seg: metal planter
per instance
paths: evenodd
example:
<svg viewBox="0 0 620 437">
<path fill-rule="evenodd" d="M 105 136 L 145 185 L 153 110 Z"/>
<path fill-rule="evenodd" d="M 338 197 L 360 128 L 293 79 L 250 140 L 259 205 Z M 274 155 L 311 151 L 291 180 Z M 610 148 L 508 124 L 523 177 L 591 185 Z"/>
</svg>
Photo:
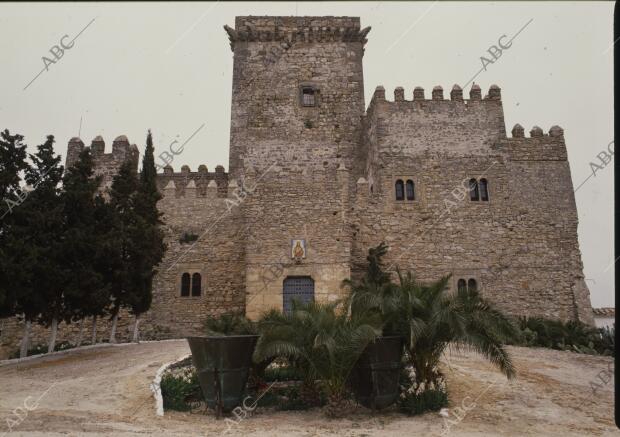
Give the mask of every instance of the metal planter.
<svg viewBox="0 0 620 437">
<path fill-rule="evenodd" d="M 364 406 L 376 410 L 385 408 L 396 402 L 399 396 L 399 383 L 403 343 L 402 337 L 395 336 L 378 337 L 375 342 L 368 345 L 356 364 L 351 375 L 351 387 L 358 402 Z"/>
<path fill-rule="evenodd" d="M 218 416 L 223 412 L 229 412 L 241 404 L 249 374 L 249 370 L 252 362 L 252 357 L 259 335 L 237 335 L 235 336 L 215 336 L 191 337 L 187 338 L 192 355 L 192 360 L 197 370 L 199 382 L 208 407 L 217 410 Z"/>
</svg>

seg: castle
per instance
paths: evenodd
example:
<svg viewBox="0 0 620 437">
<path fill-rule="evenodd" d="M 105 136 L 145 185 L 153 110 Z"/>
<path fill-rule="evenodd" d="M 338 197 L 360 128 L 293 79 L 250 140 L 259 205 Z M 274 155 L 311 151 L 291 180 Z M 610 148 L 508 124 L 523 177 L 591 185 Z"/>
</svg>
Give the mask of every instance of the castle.
<svg viewBox="0 0 620 437">
<path fill-rule="evenodd" d="M 438 85 L 427 99 L 424 90 L 396 88 L 391 100 L 382 86 L 376 88 L 369 105 L 365 107 L 362 59 L 369 28 L 361 29 L 359 17 L 237 17 L 234 29 L 225 25 L 233 54 L 232 100 L 229 171 L 218 165 L 212 173 L 203 164 L 194 172 L 184 165 L 179 173 L 167 166 L 157 181 L 164 198 L 158 203 L 162 212 L 168 250 L 154 282 L 152 309 L 144 316 L 143 329 L 155 336 L 177 337 L 200 332 L 206 316 L 239 309 L 255 320 L 267 308 L 288 309 L 292 299 L 331 301 L 343 296 L 342 280 L 362 274 L 368 249 L 385 240 L 390 249 L 385 261 L 392 269 L 411 270 L 424 282 L 452 273 L 452 288 L 474 287 L 507 313 L 593 323 L 589 292 L 585 283 L 577 235 L 578 219 L 563 130 L 555 125 L 546 133 L 534 126 L 527 137 L 518 123 L 507 137 L 500 88 L 493 84 L 483 98 L 479 85 L 472 86 L 467 100 L 458 84 L 453 86 L 448 100 Z M 112 154 L 105 154 L 103 140 L 97 136 L 91 146 L 97 168 L 107 185 L 124 159 L 137 159 L 137 150 L 123 135 L 114 140 Z M 70 140 L 66 164 L 73 162 L 85 144 L 77 137 Z"/>
</svg>

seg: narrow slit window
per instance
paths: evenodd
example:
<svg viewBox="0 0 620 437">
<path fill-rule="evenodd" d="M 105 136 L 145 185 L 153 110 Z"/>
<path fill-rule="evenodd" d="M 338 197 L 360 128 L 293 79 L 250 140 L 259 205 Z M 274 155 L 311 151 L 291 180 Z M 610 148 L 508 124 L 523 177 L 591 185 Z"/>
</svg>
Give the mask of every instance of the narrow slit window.
<svg viewBox="0 0 620 437">
<path fill-rule="evenodd" d="M 192 277 L 192 296 L 200 296 L 201 294 L 201 275 L 198 273 L 194 273 Z"/>
<path fill-rule="evenodd" d="M 309 87 L 306 87 L 302 88 L 302 105 L 307 107 L 311 107 L 316 106 L 316 100 L 315 91 L 313 88 Z"/>
<path fill-rule="evenodd" d="M 481 179 L 479 184 L 480 188 L 480 197 L 481 201 L 489 201 L 488 187 L 488 183 L 486 179 L 482 178 L 484 179 Z"/>
<path fill-rule="evenodd" d="M 188 273 L 183 273 L 181 280 L 181 295 L 182 297 L 186 297 L 190 295 L 190 274 Z"/>
<path fill-rule="evenodd" d="M 406 196 L 409 201 L 415 200 L 415 189 L 414 182 L 411 180 L 407 180 L 406 185 Z"/>
<path fill-rule="evenodd" d="M 470 197 L 471 201 L 478 201 L 479 199 L 479 191 L 478 182 L 473 177 L 469 182 Z"/>
<path fill-rule="evenodd" d="M 402 180 L 397 180 L 395 184 L 395 189 L 396 201 L 400 201 L 404 200 L 404 184 Z"/>
</svg>

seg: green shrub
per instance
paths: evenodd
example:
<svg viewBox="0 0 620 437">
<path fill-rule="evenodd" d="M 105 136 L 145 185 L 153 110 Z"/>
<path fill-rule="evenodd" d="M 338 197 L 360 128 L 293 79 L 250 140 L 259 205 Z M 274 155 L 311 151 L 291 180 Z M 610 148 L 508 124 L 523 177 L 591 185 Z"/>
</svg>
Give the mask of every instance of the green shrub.
<svg viewBox="0 0 620 437">
<path fill-rule="evenodd" d="M 543 347 L 580 353 L 591 354 L 611 355 L 615 354 L 614 328 L 594 328 L 577 321 L 564 322 L 534 317 L 530 318 L 522 317 L 519 321 L 519 334 L 517 340 L 511 344 L 533 347 Z"/>
<path fill-rule="evenodd" d="M 447 406 L 448 404 L 448 395 L 446 391 L 439 389 L 428 389 L 418 394 L 412 393 L 406 393 L 399 401 L 399 405 L 400 411 L 411 416 L 422 414 L 429 411 L 438 411 Z"/>
<path fill-rule="evenodd" d="M 180 375 L 166 374 L 162 378 L 160 386 L 164 404 L 164 409 L 183 411 L 188 411 L 192 408 L 188 401 L 202 398 L 202 396 L 197 374 L 194 370 L 189 370 Z"/>
<path fill-rule="evenodd" d="M 206 320 L 204 324 L 205 329 L 208 335 L 255 335 L 257 331 L 255 324 L 240 313 L 227 313 L 216 316 L 209 316 Z"/>
<path fill-rule="evenodd" d="M 405 364 L 400 374 L 399 382 L 400 394 L 398 405 L 401 412 L 405 413 L 411 416 L 421 414 L 430 411 L 438 411 L 448 405 L 448 398 L 447 387 L 445 379 L 441 373 L 437 374 L 437 379 L 428 385 L 424 382 L 417 382 L 416 377 L 415 370 L 412 366 Z M 405 356 L 403 358 L 406 363 L 409 359 Z"/>
</svg>

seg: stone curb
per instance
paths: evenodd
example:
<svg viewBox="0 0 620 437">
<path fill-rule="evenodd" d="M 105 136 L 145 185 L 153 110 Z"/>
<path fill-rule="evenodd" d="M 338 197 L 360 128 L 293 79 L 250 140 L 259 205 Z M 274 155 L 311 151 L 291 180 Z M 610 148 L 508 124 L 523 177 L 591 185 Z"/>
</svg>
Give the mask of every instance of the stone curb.
<svg viewBox="0 0 620 437">
<path fill-rule="evenodd" d="M 161 391 L 161 379 L 165 371 L 171 366 L 192 356 L 190 352 L 190 354 L 186 354 L 180 357 L 174 361 L 169 362 L 161 366 L 156 373 L 155 377 L 150 385 L 150 388 L 153 393 L 155 400 L 155 408 L 157 416 L 164 416 L 163 397 Z"/>
</svg>

